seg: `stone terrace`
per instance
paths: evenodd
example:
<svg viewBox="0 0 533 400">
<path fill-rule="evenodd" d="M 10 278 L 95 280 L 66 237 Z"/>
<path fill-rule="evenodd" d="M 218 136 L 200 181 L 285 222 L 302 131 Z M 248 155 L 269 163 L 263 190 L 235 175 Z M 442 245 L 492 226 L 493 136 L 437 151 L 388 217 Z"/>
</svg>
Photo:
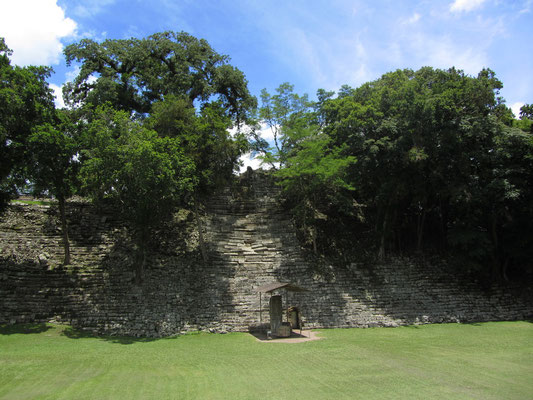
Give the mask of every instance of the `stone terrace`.
<svg viewBox="0 0 533 400">
<path fill-rule="evenodd" d="M 207 264 L 201 262 L 194 244 L 197 232 L 192 231 L 193 223 L 170 223 L 159 232 L 160 246 L 151 255 L 142 286 L 135 285 L 131 266 L 134 261 L 126 230 L 111 209 L 98 211 L 83 202 L 68 204 L 73 266 L 60 267 L 62 254 L 60 226 L 55 208 L 46 206 L 13 205 L 0 221 L 0 323 L 62 321 L 103 334 L 121 334 L 158 337 L 199 329 L 221 332 L 234 330 L 245 331 L 259 322 L 259 296 L 254 289 L 273 280 L 292 282 L 310 290 L 304 293 L 286 294 L 287 304 L 300 306 L 308 327 L 350 327 L 393 326 L 416 323 L 457 322 L 527 319 L 533 317 L 532 292 L 518 287 L 495 287 L 483 290 L 474 283 L 463 283 L 436 267 L 399 259 L 366 267 L 355 263 L 318 269 L 306 259 L 304 250 L 300 248 L 290 217 L 277 202 L 279 190 L 265 173 L 246 173 L 233 188 L 228 188 L 211 199 L 203 222 L 209 257 Z M 268 319 L 268 296 L 263 296 L 263 323 Z"/>
</svg>

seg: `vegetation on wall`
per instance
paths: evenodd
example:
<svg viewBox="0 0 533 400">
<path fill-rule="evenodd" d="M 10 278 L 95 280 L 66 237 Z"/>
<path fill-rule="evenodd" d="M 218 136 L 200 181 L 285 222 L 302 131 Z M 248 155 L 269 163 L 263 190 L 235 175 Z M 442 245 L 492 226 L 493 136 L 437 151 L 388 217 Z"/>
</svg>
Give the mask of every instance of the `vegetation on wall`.
<svg viewBox="0 0 533 400">
<path fill-rule="evenodd" d="M 65 48 L 66 61 L 81 66 L 77 77 L 63 88 L 67 109 L 56 110 L 47 82 L 51 69 L 47 67 L 13 67 L 10 62 L 11 50 L 0 40 L 0 207 L 24 187 L 56 197 L 61 211 L 65 264 L 69 264 L 68 229 L 64 216 L 65 200 L 74 193 L 88 196 L 95 202 L 112 202 L 129 223 L 135 240 L 137 278 L 140 282 L 153 229 L 167 219 L 178 206 L 191 208 L 196 216 L 203 259 L 208 260 L 202 237 L 201 208 L 211 194 L 230 180 L 244 152 L 253 149 L 272 170 L 297 221 L 301 238 L 315 253 L 343 258 L 365 255 L 378 258 L 401 254 L 437 254 L 454 260 L 459 266 L 496 280 L 522 277 L 531 269 L 533 234 L 533 106 L 525 104 L 517 120 L 498 93 L 503 86 L 492 70 L 484 69 L 475 77 L 455 69 L 396 70 L 357 88 L 342 86 L 337 93 L 318 90 L 316 102 L 295 93 L 290 83 L 281 84 L 274 95 L 262 90 L 260 108 L 249 91 L 244 74 L 202 40 L 183 32 L 162 32 L 140 39 L 93 41 L 86 38 Z M 262 123 L 272 129 L 273 141 L 266 141 L 254 129 L 247 138 L 239 128 Z"/>
<path fill-rule="evenodd" d="M 27 150 L 28 140 L 35 126 L 53 122 L 54 113 L 53 94 L 46 81 L 50 75 L 51 69 L 47 67 L 38 67 L 32 66 L 23 68 L 11 65 L 10 58 L 12 51 L 8 47 L 3 38 L 0 38 L 0 211 L 4 209 L 10 198 L 17 195 L 17 187 L 25 184 L 25 166 L 29 163 Z"/>
<path fill-rule="evenodd" d="M 316 249 L 325 254 L 368 253 L 380 259 L 396 254 L 437 254 L 451 258 L 464 268 L 497 280 L 521 276 L 531 268 L 533 205 L 533 138 L 528 104 L 522 108 L 521 120 L 515 120 L 498 92 L 502 85 L 492 70 L 484 69 L 474 78 L 456 69 L 442 70 L 426 67 L 417 71 L 397 70 L 355 89 L 343 85 L 336 97 L 323 91 L 318 92 L 319 101 L 309 105 L 303 114 L 293 107 L 291 116 L 278 127 L 281 142 L 293 144 L 283 151 L 284 163 L 276 175 L 280 178 L 304 237 Z M 268 100 L 260 108 L 264 114 L 272 107 Z M 266 160 L 271 158 L 269 148 L 265 148 Z M 285 90 L 286 83 L 277 91 Z"/>
</svg>

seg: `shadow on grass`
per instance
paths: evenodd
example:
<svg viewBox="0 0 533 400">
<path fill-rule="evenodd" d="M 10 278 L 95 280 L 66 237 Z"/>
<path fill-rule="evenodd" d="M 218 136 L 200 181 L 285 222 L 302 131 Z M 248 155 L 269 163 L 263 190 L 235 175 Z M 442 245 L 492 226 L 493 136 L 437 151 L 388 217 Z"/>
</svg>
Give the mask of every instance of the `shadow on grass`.
<svg viewBox="0 0 533 400">
<path fill-rule="evenodd" d="M 62 335 L 67 337 L 70 339 L 95 339 L 118 344 L 127 345 L 137 343 L 146 343 L 161 340 L 175 339 L 178 336 L 164 337 L 160 338 L 140 337 L 118 336 L 100 336 L 91 332 L 71 327 L 67 327 L 62 331 Z"/>
<path fill-rule="evenodd" d="M 524 322 L 528 323 L 533 324 L 533 319 L 526 319 L 522 320 L 496 320 L 488 321 L 468 322 L 461 322 L 460 325 L 480 326 L 484 325 L 490 322 Z"/>
<path fill-rule="evenodd" d="M 23 334 L 37 334 L 45 332 L 53 328 L 44 323 L 39 323 L 37 324 L 26 324 L 4 325 L 0 325 L 0 335 Z"/>
</svg>

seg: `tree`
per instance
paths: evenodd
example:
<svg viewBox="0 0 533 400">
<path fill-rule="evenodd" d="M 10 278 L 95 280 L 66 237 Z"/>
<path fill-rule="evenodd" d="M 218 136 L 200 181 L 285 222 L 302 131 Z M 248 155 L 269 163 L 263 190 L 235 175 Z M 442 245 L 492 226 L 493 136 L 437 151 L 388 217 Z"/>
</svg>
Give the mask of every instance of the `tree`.
<svg viewBox="0 0 533 400">
<path fill-rule="evenodd" d="M 520 118 L 525 119 L 523 118 L 533 119 L 533 104 L 526 104 L 522 106 L 520 110 Z"/>
<path fill-rule="evenodd" d="M 343 148 L 331 148 L 331 139 L 326 135 L 316 130 L 311 129 L 299 133 L 298 145 L 288 155 L 284 166 L 274 174 L 279 180 L 280 185 L 292 204 L 294 213 L 305 237 L 310 239 L 314 253 L 318 253 L 317 241 L 318 231 L 316 225 L 318 219 L 327 218 L 324 208 L 323 203 L 338 203 L 343 192 L 355 189 L 346 181 L 346 172 L 348 167 L 356 161 L 355 157 L 343 154 Z"/>
<path fill-rule="evenodd" d="M 180 144 L 176 139 L 168 137 L 159 137 L 155 131 L 148 129 L 141 124 L 130 120 L 128 113 L 115 110 L 108 106 L 103 106 L 96 109 L 94 120 L 89 124 L 85 137 L 85 145 L 82 154 L 83 161 L 80 172 L 83 189 L 96 201 L 109 200 L 115 205 L 129 224 L 135 241 L 136 255 L 135 269 L 137 283 L 141 283 L 146 262 L 147 251 L 151 244 L 152 233 L 163 221 L 167 220 L 178 205 L 185 203 L 188 196 L 193 193 L 196 185 L 193 172 L 194 166 L 190 159 L 185 156 Z"/>
<path fill-rule="evenodd" d="M 207 255 L 203 240 L 203 230 L 199 213 L 199 208 L 207 194 L 219 187 L 230 178 L 238 163 L 238 158 L 247 148 L 247 142 L 242 134 L 230 135 L 227 129 L 247 121 L 256 105 L 256 99 L 249 93 L 246 80 L 243 73 L 229 64 L 229 58 L 214 51 L 205 40 L 199 40 L 186 33 L 165 32 L 155 34 L 143 39 L 107 40 L 100 44 L 88 39 L 66 47 L 67 63 L 81 62 L 80 74 L 65 91 L 68 102 L 73 106 L 89 110 L 87 119 L 92 120 L 91 109 L 108 102 L 117 110 L 123 110 L 162 138 L 178 145 L 191 164 L 190 177 L 194 184 L 191 203 L 197 219 L 203 258 L 207 261 Z"/>
<path fill-rule="evenodd" d="M 515 121 L 516 125 L 521 129 L 526 132 L 533 134 L 533 104 L 526 104 L 520 108 L 520 121 Z"/>
<path fill-rule="evenodd" d="M 229 58 L 214 51 L 205 40 L 196 38 L 184 32 L 163 32 L 141 39 L 109 40 L 99 43 L 89 39 L 83 39 L 78 43 L 67 46 L 64 50 L 68 66 L 73 62 L 81 62 L 80 72 L 72 84 L 68 85 L 65 91 L 68 102 L 74 106 L 90 104 L 94 106 L 110 102 L 116 109 L 134 112 L 141 116 L 151 112 L 151 107 L 154 102 L 161 101 L 168 95 L 173 95 L 188 99 L 191 104 L 202 106 L 217 99 L 225 113 L 236 120 L 237 125 L 247 120 L 250 110 L 256 106 L 256 99 L 249 93 L 244 75 L 240 70 L 228 64 Z"/>
<path fill-rule="evenodd" d="M 9 56 L 13 53 L 7 46 L 3 38 L 0 38 L 0 210 L 4 209 L 8 200 L 17 194 L 17 185 L 23 185 L 25 181 L 24 169 L 28 162 L 26 148 L 28 139 L 34 126 L 52 121 L 54 113 L 53 95 L 46 81 L 50 75 L 51 69 L 47 67 L 39 67 L 31 66 L 23 68 L 11 65 Z"/>
<path fill-rule="evenodd" d="M 27 167 L 27 175 L 32 184 L 33 194 L 37 195 L 46 192 L 54 196 L 57 200 L 59 206 L 62 230 L 64 251 L 64 265 L 70 264 L 70 251 L 68 229 L 65 208 L 66 199 L 73 194 L 76 182 L 78 166 L 76 155 L 78 151 L 77 144 L 73 136 L 73 127 L 65 113 L 57 118 L 60 119 L 55 126 L 49 123 L 37 126 L 33 131 L 28 140 L 28 157 L 30 161 Z"/>
<path fill-rule="evenodd" d="M 523 243 L 520 237 L 529 238 L 528 229 L 531 209 L 530 136 L 511 127 L 516 125 L 498 92 L 502 85 L 492 70 L 484 69 L 475 78 L 455 69 L 441 70 L 425 67 L 417 71 L 397 70 L 355 89 L 343 86 L 335 99 L 328 95 L 315 110 L 314 121 L 320 128 L 317 132 L 330 138 L 325 150 L 341 149 L 339 154 L 356 158 L 358 162 L 343 166 L 343 181 L 354 190 L 343 192 L 352 196 L 354 204 L 358 204 L 362 213 L 358 223 L 374 228 L 373 244 L 380 259 L 388 253 L 417 251 L 421 255 L 430 250 L 436 250 L 449 255 L 462 256 L 462 265 L 470 265 L 481 273 L 497 279 L 505 276 L 509 266 L 525 265 L 527 257 L 513 243 Z M 296 154 L 300 146 L 297 139 L 290 156 Z M 313 186 L 308 182 L 299 190 Z M 336 206 L 350 203 L 336 201 Z"/>
<path fill-rule="evenodd" d="M 264 89 L 262 93 L 262 106 L 259 111 L 259 115 L 271 130 L 273 134 L 274 148 L 266 142 L 262 143 L 260 137 L 256 137 L 256 150 L 263 152 L 262 161 L 271 165 L 275 170 L 274 174 L 283 190 L 285 196 L 291 206 L 305 241 L 311 243 L 314 253 L 318 252 L 318 233 L 317 224 L 319 219 L 327 218 L 328 205 L 332 203 L 339 205 L 343 192 L 354 189 L 346 180 L 346 169 L 357 160 L 344 151 L 346 147 L 334 145 L 330 137 L 323 133 L 322 128 L 324 122 L 322 107 L 334 93 L 318 90 L 318 102 L 314 103 L 308 100 L 307 94 L 299 95 L 293 92 L 293 85 L 284 82 L 276 90 L 277 94 L 271 95 Z"/>
<path fill-rule="evenodd" d="M 276 88 L 277 95 L 270 95 L 264 88 L 261 92 L 261 96 L 262 104 L 259 110 L 259 116 L 264 123 L 269 127 L 273 135 L 273 147 L 266 141 L 255 134 L 255 140 L 254 149 L 261 153 L 261 158 L 263 162 L 268 164 L 275 169 L 282 168 L 290 151 L 294 144 L 292 140 L 292 135 L 288 134 L 288 130 L 299 130 L 303 121 L 302 117 L 309 114 L 311 110 L 312 104 L 309 100 L 307 94 L 301 96 L 293 92 L 294 86 L 286 82 Z"/>
<path fill-rule="evenodd" d="M 203 227 L 199 212 L 200 206 L 210 193 L 227 184 L 232 177 L 240 156 L 248 147 L 247 141 L 243 134 L 238 132 L 232 136 L 229 132 L 232 122 L 230 117 L 225 113 L 223 105 L 219 102 L 213 102 L 204 106 L 199 115 L 196 114 L 188 99 L 169 95 L 163 101 L 154 103 L 152 113 L 146 121 L 146 125 L 152 128 L 161 136 L 173 138 L 192 162 L 191 176 L 196 183 L 192 199 L 192 203 L 198 227 L 200 248 L 204 262 L 208 261 L 207 252 L 204 244 Z"/>
</svg>

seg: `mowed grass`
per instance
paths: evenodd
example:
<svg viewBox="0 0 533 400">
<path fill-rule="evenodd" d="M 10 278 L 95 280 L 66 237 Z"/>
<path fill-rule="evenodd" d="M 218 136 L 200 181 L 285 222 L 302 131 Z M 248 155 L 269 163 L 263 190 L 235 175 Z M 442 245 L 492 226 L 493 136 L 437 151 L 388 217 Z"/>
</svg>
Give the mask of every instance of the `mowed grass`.
<svg viewBox="0 0 533 400">
<path fill-rule="evenodd" d="M 0 327 L 0 399 L 310 399 L 533 399 L 533 324 L 529 322 L 494 322 L 478 324 L 451 324 L 388 328 L 321 330 L 322 340 L 295 344 L 261 343 L 247 333 L 233 333 L 224 335 L 203 333 L 156 340 L 88 336 L 64 326 L 44 325 Z"/>
</svg>

